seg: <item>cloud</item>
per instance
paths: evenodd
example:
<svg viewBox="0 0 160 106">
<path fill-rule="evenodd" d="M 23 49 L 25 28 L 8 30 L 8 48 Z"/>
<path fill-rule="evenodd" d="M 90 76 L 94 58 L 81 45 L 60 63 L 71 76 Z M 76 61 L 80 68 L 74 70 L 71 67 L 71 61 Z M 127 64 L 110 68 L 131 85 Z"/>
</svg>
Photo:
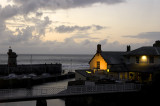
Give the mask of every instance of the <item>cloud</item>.
<svg viewBox="0 0 160 106">
<path fill-rule="evenodd" d="M 39 21 L 36 26 L 37 31 L 39 34 L 40 35 L 45 35 L 46 29 L 52 22 L 49 18 L 47 15 L 46 18 L 45 16 L 43 21 Z"/>
<path fill-rule="evenodd" d="M 28 18 L 29 21 L 36 21 L 34 25 L 26 25 L 22 27 L 19 27 L 12 31 L 7 28 L 5 22 L 1 20 L 0 21 L 1 22 L 0 27 L 0 35 L 1 39 L 0 40 L 0 44 L 4 46 L 5 45 L 18 45 L 16 44 L 20 45 L 24 44 L 26 45 L 39 44 L 39 42 L 42 42 L 40 38 L 45 35 L 46 31 L 47 28 L 51 28 L 48 26 L 53 22 L 48 18 L 50 17 L 44 17 L 44 19 L 43 20 L 37 19 Z"/>
<path fill-rule="evenodd" d="M 124 2 L 126 0 L 12 0 L 14 3 L 19 4 L 24 13 L 27 13 L 35 11 L 40 8 L 51 9 L 49 10 L 65 9 L 75 8 L 79 7 L 83 7 L 90 6 L 96 3 L 112 4 L 115 4 Z"/>
<path fill-rule="evenodd" d="M 55 30 L 56 32 L 61 33 L 68 33 L 76 31 L 87 31 L 91 29 L 97 30 L 101 30 L 105 28 L 107 28 L 99 25 L 85 26 L 80 26 L 74 25 L 76 26 L 68 26 L 62 25 L 55 28 Z"/>
<path fill-rule="evenodd" d="M 20 45 L 23 41 L 23 43 L 26 42 L 27 42 L 32 39 L 33 36 L 32 33 L 35 29 L 36 28 L 32 27 L 27 26 L 27 27 L 20 30 L 19 28 L 15 30 L 17 31 L 14 31 L 18 33 L 17 34 L 13 36 L 13 35 L 9 37 L 9 42 L 16 43 L 18 42 Z"/>
<path fill-rule="evenodd" d="M 68 33 L 76 31 L 86 31 L 92 28 L 90 27 L 92 26 L 82 26 L 84 27 L 79 26 L 75 25 L 77 26 L 68 26 L 62 25 L 55 28 L 56 33 L 57 32 L 62 33 Z"/>
<path fill-rule="evenodd" d="M 0 20 L 5 20 L 14 16 L 18 14 L 19 12 L 18 7 L 16 6 L 7 5 L 6 7 L 2 8 L 0 4 Z"/>
<path fill-rule="evenodd" d="M 141 33 L 137 35 L 130 35 L 124 36 L 122 37 L 131 38 L 136 38 L 141 39 L 154 40 L 159 40 L 160 38 L 160 32 L 143 32 L 145 33 Z"/>
<path fill-rule="evenodd" d="M 40 17 L 44 14 L 41 12 L 36 12 L 36 16 L 39 17 Z"/>
<path fill-rule="evenodd" d="M 95 30 L 101 30 L 106 28 L 106 27 L 98 25 L 93 25 L 94 28 L 95 26 Z"/>
<path fill-rule="evenodd" d="M 55 11 L 59 9 L 64 9 L 81 8 L 91 6 L 96 3 L 100 3 L 112 5 L 113 4 L 123 3 L 125 0 L 10 0 L 10 2 L 12 1 L 14 5 L 8 5 L 2 8 L 0 5 L 0 38 L 1 36 L 0 42 L 1 46 L 0 50 L 6 50 L 9 46 L 10 45 L 14 48 L 15 48 L 17 52 L 22 53 L 89 53 L 94 52 L 97 44 L 98 43 L 92 40 L 97 38 L 90 37 L 91 33 L 87 32 L 88 31 L 92 31 L 92 33 L 105 29 L 106 27 L 98 25 L 78 26 L 79 25 L 69 26 L 62 25 L 57 27 L 53 30 L 50 26 L 53 22 L 48 18 L 50 17 L 42 17 L 45 16 L 43 11 L 41 13 L 41 10 L 47 10 Z M 50 31 L 55 31 L 59 33 L 69 33 L 76 32 L 71 38 L 67 38 L 64 42 L 52 41 L 42 41 L 41 38 L 45 35 L 46 31 L 46 29 L 50 29 Z M 111 48 L 113 47 L 108 45 L 112 45 L 104 40 L 102 40 L 104 41 L 100 41 L 103 45 L 107 45 L 107 47 Z M 79 38 L 84 38 L 84 41 L 78 43 L 76 42 L 74 40 Z M 10 30 L 9 28 L 8 26 L 10 26 Z M 62 23 L 65 24 L 67 23 Z"/>
<path fill-rule="evenodd" d="M 126 0 L 10 0 L 7 2 L 13 2 L 13 5 L 8 5 L 3 8 L 2 7 L 0 4 L 0 20 L 5 20 L 9 18 L 13 17 L 17 15 L 26 15 L 30 13 L 31 12 L 36 13 L 36 16 L 39 17 L 43 15 L 43 13 L 41 12 L 37 12 L 39 8 L 40 9 L 55 11 L 59 9 L 68 9 L 72 8 L 83 7 L 90 6 L 96 3 L 113 4 L 121 3 L 125 1 Z"/>
</svg>

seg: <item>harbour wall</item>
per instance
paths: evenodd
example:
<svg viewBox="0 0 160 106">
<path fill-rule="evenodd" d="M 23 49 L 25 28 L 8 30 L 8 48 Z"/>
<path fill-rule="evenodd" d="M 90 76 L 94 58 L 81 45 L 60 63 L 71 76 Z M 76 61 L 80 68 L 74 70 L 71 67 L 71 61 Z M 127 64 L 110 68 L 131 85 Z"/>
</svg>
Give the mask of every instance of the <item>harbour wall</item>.
<svg viewBox="0 0 160 106">
<path fill-rule="evenodd" d="M 41 77 L 43 76 L 40 77 L 40 76 L 29 78 L 20 79 L 16 78 L 12 79 L 6 79 L 0 78 L 0 89 L 9 89 L 13 88 L 11 89 L 18 88 L 31 88 L 35 85 L 38 85 L 49 82 L 53 82 L 61 80 L 70 79 L 68 78 L 73 78 L 75 77 L 75 73 L 73 72 L 69 72 L 69 73 L 61 75 L 62 74 L 53 75 L 49 76 L 45 76 Z"/>
<path fill-rule="evenodd" d="M 18 65 L 14 67 L 8 67 L 10 66 L 3 64 L 5 65 L 1 64 L 0 67 L 0 74 L 1 76 L 10 74 L 11 73 L 18 74 L 16 75 L 25 74 L 29 74 L 33 73 L 37 75 L 39 75 L 43 73 L 56 74 L 61 73 L 62 71 L 62 64 L 35 64 L 27 65 L 29 64 L 25 65 Z"/>
</svg>

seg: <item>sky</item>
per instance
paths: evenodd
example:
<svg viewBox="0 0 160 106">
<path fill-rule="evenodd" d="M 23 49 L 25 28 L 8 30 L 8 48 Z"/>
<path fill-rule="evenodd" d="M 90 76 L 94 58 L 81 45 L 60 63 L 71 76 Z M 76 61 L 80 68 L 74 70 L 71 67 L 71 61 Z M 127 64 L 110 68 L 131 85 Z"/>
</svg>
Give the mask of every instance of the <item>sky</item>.
<svg viewBox="0 0 160 106">
<path fill-rule="evenodd" d="M 103 51 L 126 51 L 126 46 L 130 44 L 132 50 L 142 46 L 151 46 L 156 40 L 160 40 L 160 0 L 0 0 L 0 53 L 7 53 L 9 46 L 18 54 L 94 54 L 96 51 L 96 45 L 101 43 Z"/>
</svg>

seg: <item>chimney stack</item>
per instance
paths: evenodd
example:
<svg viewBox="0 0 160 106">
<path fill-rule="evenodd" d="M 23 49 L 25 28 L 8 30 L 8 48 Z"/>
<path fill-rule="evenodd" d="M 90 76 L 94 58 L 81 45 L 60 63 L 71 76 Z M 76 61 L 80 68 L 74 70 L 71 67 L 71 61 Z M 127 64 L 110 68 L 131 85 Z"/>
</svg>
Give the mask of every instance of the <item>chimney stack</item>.
<svg viewBox="0 0 160 106">
<path fill-rule="evenodd" d="M 97 47 L 97 53 L 101 53 L 101 44 L 98 44 Z"/>
<path fill-rule="evenodd" d="M 127 52 L 130 52 L 131 50 L 131 46 L 129 45 L 127 45 Z"/>
<path fill-rule="evenodd" d="M 160 47 L 160 40 L 159 40 L 155 41 L 155 43 L 153 45 L 153 47 Z"/>
</svg>

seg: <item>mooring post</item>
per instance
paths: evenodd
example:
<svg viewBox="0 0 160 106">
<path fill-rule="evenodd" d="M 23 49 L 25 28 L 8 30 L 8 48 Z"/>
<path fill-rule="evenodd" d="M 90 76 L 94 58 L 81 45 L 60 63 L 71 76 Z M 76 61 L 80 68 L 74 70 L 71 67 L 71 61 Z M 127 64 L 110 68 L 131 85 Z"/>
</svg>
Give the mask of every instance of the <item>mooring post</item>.
<svg viewBox="0 0 160 106">
<path fill-rule="evenodd" d="M 44 99 L 38 99 L 36 102 L 36 106 L 47 106 L 47 101 Z"/>
</svg>

